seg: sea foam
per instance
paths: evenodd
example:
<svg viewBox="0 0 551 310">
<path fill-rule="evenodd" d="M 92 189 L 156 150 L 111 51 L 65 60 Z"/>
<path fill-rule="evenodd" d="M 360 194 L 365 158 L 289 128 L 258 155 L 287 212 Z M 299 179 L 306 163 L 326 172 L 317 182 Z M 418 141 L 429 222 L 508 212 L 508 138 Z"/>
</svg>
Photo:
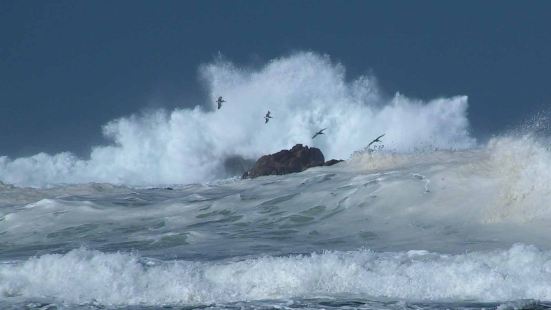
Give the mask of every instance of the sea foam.
<svg viewBox="0 0 551 310">
<path fill-rule="evenodd" d="M 509 249 L 491 252 L 475 252 L 456 255 L 448 255 L 419 251 L 377 253 L 366 249 L 347 252 L 327 252 L 308 255 L 277 257 L 261 257 L 237 261 L 202 262 L 184 261 L 159 262 L 145 259 L 135 254 L 110 253 L 81 249 L 74 250 L 66 254 L 52 254 L 35 257 L 23 262 L 0 265 L 0 297 L 7 298 L 18 296 L 28 298 L 49 298 L 68 303 L 98 302 L 105 305 L 159 304 L 200 304 L 252 300 L 296 298 L 304 298 L 320 296 L 366 296 L 411 300 L 445 301 L 452 300 L 503 301 L 517 299 L 551 299 L 551 252 L 540 250 L 532 246 L 517 244 Z"/>
<path fill-rule="evenodd" d="M 0 179 L 11 184 L 39 187 L 63 183 L 103 182 L 132 185 L 168 184 L 202 182 L 228 176 L 224 164 L 227 158 L 246 158 L 250 159 L 300 143 L 321 148 L 327 158 L 347 158 L 355 151 L 363 148 L 374 138 L 383 133 L 385 147 L 398 151 L 411 151 L 420 147 L 455 149 L 474 146 L 475 141 L 469 134 L 469 125 L 467 117 L 467 96 L 439 98 L 425 102 L 398 94 L 389 97 L 382 94 L 373 76 L 361 76 L 351 80 L 347 77 L 343 65 L 331 61 L 328 57 L 309 52 L 304 52 L 271 60 L 259 68 L 245 69 L 221 60 L 202 66 L 200 72 L 209 94 L 208 102 L 192 102 L 185 105 L 196 107 L 137 114 L 113 120 L 103 127 L 103 133 L 111 143 L 94 147 L 86 160 L 67 152 L 51 155 L 42 153 L 27 157 L 15 158 L 0 157 Z M 217 111 L 214 100 L 223 95 L 226 101 L 221 109 Z M 325 135 L 312 140 L 312 134 L 322 128 L 328 128 Z M 274 118 L 265 125 L 263 116 L 270 109 Z"/>
</svg>

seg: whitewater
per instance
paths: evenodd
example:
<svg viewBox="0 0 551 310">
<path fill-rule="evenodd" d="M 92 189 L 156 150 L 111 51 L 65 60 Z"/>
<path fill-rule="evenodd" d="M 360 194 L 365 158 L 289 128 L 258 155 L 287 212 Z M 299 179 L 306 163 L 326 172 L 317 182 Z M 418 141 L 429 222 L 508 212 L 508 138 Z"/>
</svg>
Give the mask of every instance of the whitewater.
<svg viewBox="0 0 551 310">
<path fill-rule="evenodd" d="M 0 157 L 0 309 L 190 309 L 194 308 L 287 309 L 412 309 L 425 308 L 510 309 L 551 307 L 551 205 L 551 155 L 547 138 L 536 131 L 502 134 L 482 143 L 475 140 L 469 129 L 467 96 L 422 101 L 399 94 L 384 95 L 373 76 L 347 77 L 344 66 L 316 53 L 302 52 L 272 60 L 260 67 L 241 67 L 221 58 L 200 67 L 199 73 L 210 100 L 186 108 L 143 112 L 111 121 L 102 128 L 109 143 L 94 147 L 87 158 L 80 158 L 68 152 L 16 158 Z M 300 173 L 243 180 L 238 177 L 258 156 L 291 147 L 297 143 L 318 147 L 328 157 L 347 160 L 334 166 L 312 168 Z M 386 136 L 376 149 L 366 149 L 367 143 L 384 132 Z M 222 95 L 227 101 L 221 110 L 215 108 L 215 98 Z M 312 140 L 312 133 L 327 126 L 326 135 Z M 266 125 L 262 116 L 270 109 L 274 118 Z"/>
</svg>

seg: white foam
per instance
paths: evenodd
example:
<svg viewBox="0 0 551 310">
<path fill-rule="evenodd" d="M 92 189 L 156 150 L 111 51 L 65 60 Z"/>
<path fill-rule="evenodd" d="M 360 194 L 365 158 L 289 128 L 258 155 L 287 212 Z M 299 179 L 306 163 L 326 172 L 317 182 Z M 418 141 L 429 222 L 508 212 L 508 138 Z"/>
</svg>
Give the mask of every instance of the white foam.
<svg viewBox="0 0 551 310">
<path fill-rule="evenodd" d="M 409 204 L 416 204 L 418 210 L 424 205 L 433 210 L 447 211 L 458 210 L 464 213 L 454 215 L 463 218 L 469 213 L 474 215 L 469 221 L 483 221 L 487 223 L 508 222 L 527 222 L 551 218 L 551 208 L 547 200 L 551 193 L 551 153 L 542 140 L 530 135 L 521 136 L 504 136 L 491 139 L 484 147 L 462 151 L 428 151 L 409 153 L 381 152 L 357 152 L 348 163 L 348 169 L 359 172 L 364 171 L 394 171 L 401 174 L 408 173 L 425 182 L 425 190 L 432 194 L 418 201 L 412 199 L 416 196 L 405 191 L 403 187 L 408 179 L 404 177 L 396 182 L 401 185 L 396 188 L 388 188 L 389 196 L 402 195 L 403 199 L 394 203 L 403 207 Z"/>
<path fill-rule="evenodd" d="M 478 252 L 455 255 L 445 255 L 420 251 L 414 252 L 378 253 L 367 250 L 347 252 L 329 252 L 304 256 L 274 257 L 264 257 L 235 262 L 214 262 L 206 263 L 179 261 L 161 263 L 152 261 L 145 263 L 138 255 L 117 253 L 110 254 L 82 249 L 72 251 L 64 255 L 46 255 L 15 264 L 0 265 L 0 297 L 5 298 L 16 296 L 30 298 L 46 297 L 72 303 L 98 302 L 102 304 L 197 304 L 299 297 L 329 296 L 345 294 L 413 300 L 455 300 L 501 301 L 523 299 L 551 300 L 551 252 L 541 251 L 532 246 L 516 245 L 509 249 L 485 253 Z"/>
<path fill-rule="evenodd" d="M 501 202 L 495 205 L 493 220 L 499 221 L 504 218 L 516 217 L 521 220 L 529 220 L 544 217 L 548 218 L 551 214 L 551 210 L 548 198 L 551 194 L 551 153 L 545 145 L 530 135 L 519 137 L 505 137 L 492 139 L 488 144 L 488 150 L 490 158 L 488 168 L 491 177 L 499 183 L 496 192 L 501 197 Z"/>
<path fill-rule="evenodd" d="M 102 128 L 105 136 L 112 141 L 111 145 L 95 146 L 88 160 L 80 159 L 70 153 L 51 155 L 42 153 L 28 157 L 13 159 L 0 156 L 0 177 L 2 181 L 18 185 L 41 186 L 64 183 L 106 182 L 139 185 L 201 182 L 224 177 L 223 160 L 234 155 L 256 159 L 259 155 L 290 147 L 297 143 L 320 147 L 327 158 L 348 158 L 353 151 L 361 149 L 376 136 L 385 132 L 384 146 L 400 151 L 408 151 L 420 146 L 431 146 L 441 148 L 462 148 L 472 146 L 475 142 L 468 134 L 467 96 L 437 99 L 426 102 L 411 99 L 399 94 L 391 98 L 383 97 L 372 77 L 362 76 L 350 82 L 346 80 L 344 66 L 330 62 L 329 57 L 307 52 L 276 59 L 257 69 L 241 69 L 228 62 L 218 61 L 202 67 L 201 71 L 211 98 L 204 109 L 198 101 L 194 109 L 177 109 L 169 112 L 161 111 L 125 117 L 111 121 Z M 216 110 L 214 101 L 221 94 L 227 101 L 221 110 Z M 311 140 L 313 132 L 326 127 L 326 135 Z M 267 126 L 262 119 L 268 109 L 274 117 Z"/>
</svg>

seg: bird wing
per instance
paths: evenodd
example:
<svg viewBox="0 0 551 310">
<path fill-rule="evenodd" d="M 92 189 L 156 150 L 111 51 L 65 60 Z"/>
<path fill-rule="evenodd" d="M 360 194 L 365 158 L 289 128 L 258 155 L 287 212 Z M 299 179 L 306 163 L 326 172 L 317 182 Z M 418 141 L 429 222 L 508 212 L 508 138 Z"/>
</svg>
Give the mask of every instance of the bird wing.
<svg viewBox="0 0 551 310">
<path fill-rule="evenodd" d="M 383 137 L 385 134 L 383 134 L 381 135 L 369 143 L 367 147 L 368 149 L 373 143 L 377 142 L 381 142 L 379 139 Z"/>
</svg>

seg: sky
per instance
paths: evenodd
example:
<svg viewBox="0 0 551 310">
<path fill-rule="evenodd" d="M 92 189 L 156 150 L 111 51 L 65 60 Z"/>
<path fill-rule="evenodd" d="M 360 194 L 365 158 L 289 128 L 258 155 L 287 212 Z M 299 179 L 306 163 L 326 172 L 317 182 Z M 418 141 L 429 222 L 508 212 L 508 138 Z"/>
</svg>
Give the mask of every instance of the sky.
<svg viewBox="0 0 551 310">
<path fill-rule="evenodd" d="M 213 61 L 219 54 L 242 66 L 260 66 L 271 59 L 304 50 L 330 55 L 332 60 L 344 64 L 350 79 L 363 74 L 374 75 L 385 92 L 391 94 L 398 92 L 413 98 L 430 99 L 442 96 L 467 95 L 469 99 L 469 118 L 474 136 L 483 139 L 513 128 L 523 120 L 551 105 L 550 73 L 551 69 L 551 2 L 461 1 L 226 1 L 22 1 L 0 0 L 0 154 L 15 157 L 44 152 L 53 153 L 69 151 L 81 156 L 88 154 L 92 146 L 104 142 L 100 126 L 115 118 L 150 109 L 188 107 L 209 101 L 198 75 L 198 66 Z"/>
</svg>

